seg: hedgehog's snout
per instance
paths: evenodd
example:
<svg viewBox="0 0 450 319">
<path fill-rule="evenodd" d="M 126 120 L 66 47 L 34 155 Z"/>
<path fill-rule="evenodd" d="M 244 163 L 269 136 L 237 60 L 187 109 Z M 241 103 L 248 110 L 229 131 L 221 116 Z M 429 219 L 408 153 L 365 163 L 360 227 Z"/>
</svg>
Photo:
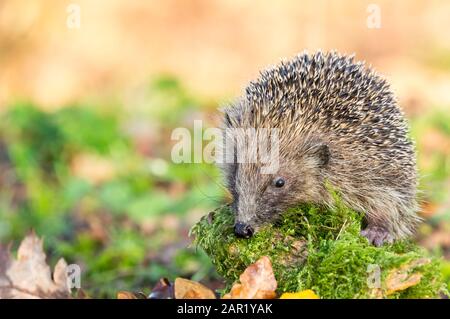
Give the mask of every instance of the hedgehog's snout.
<svg viewBox="0 0 450 319">
<path fill-rule="evenodd" d="M 245 238 L 249 238 L 254 234 L 254 230 L 253 227 L 248 224 L 240 222 L 238 222 L 235 224 L 234 231 L 237 237 Z"/>
</svg>

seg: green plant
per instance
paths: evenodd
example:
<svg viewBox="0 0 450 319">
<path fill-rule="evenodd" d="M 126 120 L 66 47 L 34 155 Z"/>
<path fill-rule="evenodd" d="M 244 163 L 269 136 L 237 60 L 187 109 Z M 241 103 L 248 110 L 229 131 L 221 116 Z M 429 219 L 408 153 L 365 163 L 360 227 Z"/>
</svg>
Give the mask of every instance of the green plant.
<svg viewBox="0 0 450 319">
<path fill-rule="evenodd" d="M 419 272 L 422 277 L 419 283 L 407 289 L 388 294 L 388 298 L 429 298 L 438 297 L 443 288 L 440 270 L 440 260 L 429 256 L 424 250 L 408 241 L 401 241 L 391 245 L 385 245 L 380 248 L 370 245 L 366 239 L 359 235 L 362 220 L 362 216 L 338 203 L 333 209 L 310 205 L 304 205 L 286 212 L 278 223 L 266 226 L 250 239 L 242 239 L 235 237 L 233 230 L 233 215 L 228 206 L 223 207 L 206 216 L 192 228 L 191 232 L 195 237 L 195 243 L 209 255 L 219 274 L 223 276 L 229 285 L 234 282 L 248 265 L 265 255 L 271 259 L 280 293 L 312 289 L 323 298 L 369 298 L 374 292 L 367 284 L 369 266 L 376 265 L 380 266 L 382 284 L 391 271 L 420 260 L 425 262 L 419 262 L 408 272 Z M 382 291 L 389 289 L 383 285 Z"/>
</svg>

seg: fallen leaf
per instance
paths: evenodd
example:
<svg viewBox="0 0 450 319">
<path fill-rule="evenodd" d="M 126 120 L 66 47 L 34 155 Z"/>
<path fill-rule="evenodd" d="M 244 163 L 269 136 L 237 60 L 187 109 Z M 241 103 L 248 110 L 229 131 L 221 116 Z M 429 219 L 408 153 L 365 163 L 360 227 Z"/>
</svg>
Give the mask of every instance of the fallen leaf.
<svg viewBox="0 0 450 319">
<path fill-rule="evenodd" d="M 270 260 L 267 256 L 263 256 L 256 262 L 247 267 L 240 277 L 240 283 L 235 283 L 228 294 L 224 295 L 223 299 L 272 299 L 276 297 L 275 291 L 277 287 L 277 282 L 275 278 Z"/>
<path fill-rule="evenodd" d="M 197 282 L 181 278 L 177 278 L 174 283 L 174 291 L 175 299 L 217 299 L 214 293 L 212 290 Z"/>
<path fill-rule="evenodd" d="M 117 294 L 117 299 L 147 299 L 146 295 L 141 292 L 136 292 L 123 291 L 119 291 Z"/>
<path fill-rule="evenodd" d="M 321 299 L 311 290 L 304 290 L 299 292 L 283 293 L 280 297 L 280 299 Z"/>
<path fill-rule="evenodd" d="M 430 262 L 430 259 L 424 258 L 420 258 L 390 271 L 386 278 L 385 285 L 386 283 L 386 290 L 385 294 L 390 295 L 398 291 L 404 290 L 415 285 L 419 283 L 423 275 L 419 272 L 411 272 L 414 268 L 419 267 L 426 264 Z"/>
<path fill-rule="evenodd" d="M 117 294 L 117 299 L 139 299 L 134 293 L 127 291 L 119 291 Z"/>
<path fill-rule="evenodd" d="M 34 233 L 32 233 L 24 238 L 19 247 L 17 254 L 17 259 L 11 256 L 10 249 L 0 246 L 0 299 L 5 298 L 13 298 L 17 299 L 28 298 L 38 299 L 43 298 L 70 298 L 70 289 L 67 283 L 67 264 L 64 259 L 60 258 L 56 265 L 52 276 L 51 270 L 46 261 L 46 256 L 43 250 L 43 241 L 37 237 Z"/>
<path fill-rule="evenodd" d="M 389 279 L 387 283 L 388 289 L 386 292 L 386 295 L 390 295 L 398 291 L 404 290 L 415 285 L 419 283 L 423 275 L 419 273 L 415 273 L 411 275 L 403 274 L 396 275 Z"/>
</svg>

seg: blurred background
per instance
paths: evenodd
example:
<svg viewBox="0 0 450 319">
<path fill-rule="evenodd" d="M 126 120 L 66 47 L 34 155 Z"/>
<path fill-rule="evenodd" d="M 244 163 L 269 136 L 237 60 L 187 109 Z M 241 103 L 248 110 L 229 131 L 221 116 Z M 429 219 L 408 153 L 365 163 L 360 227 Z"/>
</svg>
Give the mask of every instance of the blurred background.
<svg viewBox="0 0 450 319">
<path fill-rule="evenodd" d="M 318 0 L 310 1 L 282 0 L 278 1 L 174 0 L 163 1 L 87 0 L 64 1 L 56 0 L 0 0 L 0 242 L 17 244 L 32 228 L 44 238 L 49 260 L 52 264 L 61 256 L 82 267 L 82 288 L 95 297 L 113 297 L 118 289 L 148 291 L 160 277 L 174 278 L 180 276 L 200 281 L 213 288 L 222 286 L 206 255 L 190 246 L 189 229 L 203 215 L 226 201 L 228 197 L 215 167 L 207 164 L 173 164 L 170 158 L 172 130 L 177 127 L 193 128 L 193 120 L 203 120 L 205 127 L 218 124 L 218 108 L 238 96 L 248 81 L 258 76 L 259 70 L 304 50 L 310 51 L 335 49 L 343 53 L 355 53 L 358 60 L 365 60 L 389 80 L 410 122 L 412 134 L 417 143 L 423 204 L 421 215 L 426 219 L 415 239 L 432 251 L 445 257 L 443 272 L 450 282 L 450 119 L 450 2 L 445 0 L 427 1 L 345 1 Z"/>
</svg>

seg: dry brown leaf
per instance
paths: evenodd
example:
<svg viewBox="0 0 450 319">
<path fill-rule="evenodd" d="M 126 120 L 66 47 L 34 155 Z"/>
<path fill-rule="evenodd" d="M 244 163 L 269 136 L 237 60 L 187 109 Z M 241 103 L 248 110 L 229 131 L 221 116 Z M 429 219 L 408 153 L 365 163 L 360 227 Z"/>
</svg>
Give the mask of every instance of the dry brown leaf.
<svg viewBox="0 0 450 319">
<path fill-rule="evenodd" d="M 141 292 L 120 291 L 119 291 L 117 294 L 117 299 L 147 299 L 146 295 Z"/>
<path fill-rule="evenodd" d="M 386 292 L 386 295 L 390 295 L 398 291 L 404 290 L 415 285 L 419 283 L 422 277 L 422 273 L 415 273 L 410 275 L 406 274 L 399 274 L 395 275 L 390 278 L 388 278 L 386 283 L 388 288 Z"/>
<path fill-rule="evenodd" d="M 386 290 L 385 294 L 390 295 L 398 291 L 404 290 L 419 283 L 423 275 L 419 272 L 411 272 L 411 270 L 415 268 L 426 264 L 430 262 L 430 259 L 424 258 L 420 258 L 391 271 L 386 278 Z"/>
<path fill-rule="evenodd" d="M 197 282 L 181 278 L 177 278 L 174 283 L 174 291 L 175 299 L 216 299 L 214 292 L 210 289 Z"/>
<path fill-rule="evenodd" d="M 24 238 L 19 247 L 16 259 L 11 256 L 9 248 L 0 247 L 0 298 L 14 298 L 18 299 L 25 298 L 31 298 L 35 299 L 46 298 L 70 298 L 70 289 L 67 284 L 67 263 L 61 258 L 56 265 L 52 276 L 51 270 L 46 261 L 46 256 L 43 250 L 43 241 L 37 237 L 34 233 L 32 233 Z"/>
<path fill-rule="evenodd" d="M 117 294 L 117 299 L 139 299 L 134 293 L 127 291 L 119 291 Z"/>
<path fill-rule="evenodd" d="M 235 283 L 228 294 L 224 295 L 223 299 L 272 299 L 276 297 L 275 291 L 277 287 L 277 282 L 275 278 L 270 260 L 267 256 L 263 256 L 256 262 L 247 267 L 240 277 L 240 283 Z"/>
</svg>

